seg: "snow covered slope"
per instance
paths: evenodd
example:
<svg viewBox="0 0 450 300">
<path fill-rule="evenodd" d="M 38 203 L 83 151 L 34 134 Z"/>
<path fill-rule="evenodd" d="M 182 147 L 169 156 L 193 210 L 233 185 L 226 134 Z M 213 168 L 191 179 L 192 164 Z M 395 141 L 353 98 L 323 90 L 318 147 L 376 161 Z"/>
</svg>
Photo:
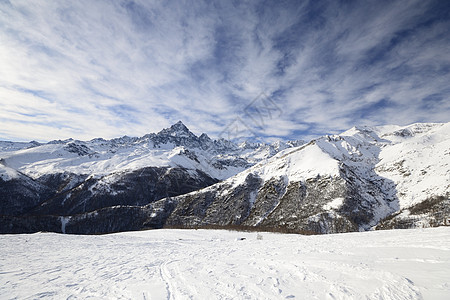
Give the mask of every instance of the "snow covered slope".
<svg viewBox="0 0 450 300">
<path fill-rule="evenodd" d="M 71 298 L 120 299 L 387 299 L 448 299 L 450 292 L 450 227 L 418 230 L 399 230 L 314 236 L 310 236 L 199 230 L 157 230 L 94 236 L 83 236 L 40 233 L 29 235 L 0 235 L 0 299 L 35 299 L 40 298 L 63 299 Z"/>
<path fill-rule="evenodd" d="M 421 209 L 422 215 L 413 217 L 418 221 L 405 227 L 447 225 L 450 221 L 449 199 L 450 191 L 450 123 L 446 124 L 416 124 L 403 127 L 393 126 L 353 128 L 340 135 L 325 136 L 299 147 L 285 150 L 222 182 L 199 191 L 177 197 L 177 207 L 167 220 L 167 224 L 174 226 L 180 225 L 197 226 L 212 224 L 284 227 L 325 233 L 367 230 L 404 210 L 434 199 L 433 206 L 438 213 Z M 390 225 L 384 224 L 384 228 L 396 228 L 395 223 Z M 422 223 L 424 219 L 428 220 L 426 224 Z M 409 214 L 406 210 L 402 215 Z"/>
<path fill-rule="evenodd" d="M 34 217 L 28 220 L 7 217 L 1 232 L 31 232 L 38 230 L 61 231 L 59 221 L 45 222 L 34 215 L 52 215 L 68 217 L 65 228 L 68 233 L 97 233 L 169 226 L 195 227 L 209 225 L 257 226 L 328 233 L 394 228 L 405 228 L 450 225 L 450 124 L 417 124 L 402 126 L 355 127 L 339 135 L 328 135 L 296 147 L 292 144 L 254 145 L 246 143 L 239 146 L 224 140 L 212 141 L 204 134 L 197 138 L 180 122 L 170 128 L 142 138 L 123 138 L 118 141 L 93 141 L 82 144 L 71 141 L 45 145 L 3 153 L 1 175 L 11 181 L 0 180 L 0 186 L 14 181 L 18 175 L 31 178 L 23 186 L 30 190 L 30 196 L 36 191 L 44 191 L 39 201 L 26 200 L 30 207 L 24 213 Z M 56 177 L 52 173 L 56 168 L 70 169 L 74 172 Z M 40 156 L 37 149 L 43 149 L 47 159 L 35 159 Z M 57 195 L 47 194 L 52 188 L 61 191 Z M 15 195 L 11 193 L 4 203 L 12 202 Z M 81 174 L 85 165 L 91 175 Z M 7 185 L 8 189 L 17 191 L 20 187 Z M 142 167 L 160 162 L 158 167 Z M 44 229 L 41 224 L 52 224 Z M 88 166 L 79 161 L 89 161 Z M 136 155 L 130 156 L 130 148 Z"/>
<path fill-rule="evenodd" d="M 35 179 L 47 174 L 68 173 L 81 175 L 104 176 L 112 173 L 133 171 L 146 167 L 172 167 L 199 170 L 216 179 L 223 180 L 244 170 L 255 163 L 273 155 L 283 149 L 301 144 L 301 141 L 294 141 L 286 143 L 258 144 L 245 143 L 238 145 L 226 140 L 211 140 L 205 133 L 198 137 L 191 132 L 181 121 L 164 130 L 156 134 L 149 134 L 140 138 L 123 137 L 111 140 L 95 139 L 88 141 L 79 141 L 70 139 L 63 141 L 55 141 L 45 144 L 40 144 L 35 142 L 25 143 L 0 142 L 0 158 L 3 165 L 23 173 Z M 10 177 L 5 176 L 4 180 Z"/>
<path fill-rule="evenodd" d="M 42 144 L 36 142 L 24 143 L 0 142 L 0 214 L 9 215 L 72 215 L 112 206 L 123 205 L 144 205 L 161 198 L 179 195 L 200 189 L 236 174 L 258 162 L 288 147 L 295 146 L 302 142 L 296 141 L 287 143 L 261 144 L 244 143 L 240 145 L 224 140 L 212 140 L 205 133 L 198 137 L 191 132 L 181 121 L 166 129 L 138 138 L 124 137 L 111 140 L 95 139 L 90 141 L 60 140 Z M 26 198 L 20 196 L 20 190 L 30 190 Z"/>
</svg>

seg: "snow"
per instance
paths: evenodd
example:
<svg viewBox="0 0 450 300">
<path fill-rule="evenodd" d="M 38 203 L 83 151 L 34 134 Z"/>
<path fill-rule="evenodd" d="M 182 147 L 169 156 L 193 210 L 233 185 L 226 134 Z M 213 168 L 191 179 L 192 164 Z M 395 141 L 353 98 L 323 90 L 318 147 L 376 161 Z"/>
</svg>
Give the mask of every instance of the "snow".
<svg viewBox="0 0 450 300">
<path fill-rule="evenodd" d="M 133 171 L 146 167 L 180 167 L 192 170 L 200 170 L 211 176 L 220 180 L 230 179 L 232 186 L 242 183 L 250 172 L 266 180 L 283 177 L 292 182 L 320 176 L 339 176 L 340 163 L 354 167 L 360 176 L 372 180 L 386 179 L 392 182 L 399 202 L 399 208 L 404 209 L 420 202 L 433 195 L 445 195 L 450 192 L 450 123 L 419 123 L 406 126 L 391 125 L 371 127 L 355 127 L 339 135 L 325 136 L 300 147 L 288 148 L 288 143 L 260 144 L 245 143 L 227 148 L 222 152 L 211 149 L 204 150 L 196 148 L 190 149 L 170 143 L 156 145 L 148 138 L 122 138 L 109 141 L 98 139 L 87 142 L 68 140 L 45 144 L 0 142 L 0 176 L 4 181 L 17 177 L 18 171 L 34 178 L 47 174 L 68 172 L 76 174 L 86 174 L 99 177 Z M 246 165 L 227 165 L 218 168 L 213 164 L 219 160 L 229 160 L 237 162 L 241 158 L 255 166 L 245 170 Z M 190 134 L 181 122 L 166 132 L 190 136 Z M 66 151 L 69 145 L 89 149 L 93 153 L 80 156 L 76 153 Z M 196 159 L 189 157 L 184 151 L 189 151 Z M 387 185 L 386 190 L 393 187 Z M 109 178 L 120 178 L 113 176 Z"/>
<path fill-rule="evenodd" d="M 137 149 L 131 147 L 118 150 L 115 154 L 108 151 L 102 151 L 98 152 L 94 155 L 79 156 L 78 154 L 69 152 L 64 149 L 65 144 L 47 144 L 39 147 L 11 152 L 7 152 L 1 153 L 1 156 L 10 167 L 20 171 L 34 178 L 47 174 L 69 172 L 76 174 L 82 174 L 105 175 L 111 172 L 137 169 L 146 166 L 168 166 L 169 162 L 166 151 L 157 150 L 151 151 L 143 149 Z M 138 156 L 136 153 L 137 150 L 141 151 Z"/>
<path fill-rule="evenodd" d="M 330 202 L 325 204 L 323 207 L 324 210 L 332 210 L 332 209 L 336 210 L 340 208 L 343 204 L 345 199 L 339 197 L 334 199 Z"/>
<path fill-rule="evenodd" d="M 433 196 L 443 196 L 450 193 L 450 123 L 418 123 L 406 126 L 391 125 L 371 127 L 355 127 L 337 136 L 318 139 L 317 143 L 322 149 L 333 157 L 354 167 L 359 176 L 374 180 L 382 179 L 386 182 L 393 182 L 393 188 L 387 185 L 385 193 L 391 188 L 398 201 L 398 209 L 405 209 L 421 202 Z M 383 209 L 375 213 L 382 217 Z"/>
<path fill-rule="evenodd" d="M 0 141 L 0 151 L 15 151 L 27 148 L 31 148 L 40 145 L 39 143 L 35 142 L 18 142 L 4 141 Z"/>
<path fill-rule="evenodd" d="M 19 175 L 18 172 L 11 168 L 5 166 L 0 163 L 0 179 L 2 179 L 4 181 L 8 181 L 13 179 L 18 178 Z"/>
<path fill-rule="evenodd" d="M 407 132 L 411 136 L 399 137 L 395 135 L 389 134 L 384 138 L 392 138 L 392 144 L 383 148 L 379 155 L 380 161 L 377 165 L 376 168 L 378 174 L 393 181 L 396 185 L 397 194 L 400 204 L 400 208 L 404 208 L 409 207 L 422 201 L 433 195 L 444 195 L 450 191 L 450 123 L 444 124 L 416 124 L 406 127 L 399 128 L 396 132 Z"/>
<path fill-rule="evenodd" d="M 76 174 L 103 176 L 116 172 L 127 172 L 137 170 L 146 167 L 178 167 L 202 171 L 214 178 L 221 180 L 228 178 L 244 170 L 246 166 L 239 166 L 227 165 L 221 168 L 214 167 L 214 163 L 219 159 L 227 159 L 231 161 L 237 161 L 241 159 L 252 164 L 271 156 L 280 150 L 291 146 L 287 143 L 280 143 L 272 145 L 264 144 L 256 144 L 251 148 L 240 147 L 230 142 L 223 145 L 224 149 L 217 149 L 213 147 L 206 149 L 192 148 L 188 149 L 184 146 L 177 146 L 171 142 L 155 145 L 148 137 L 138 138 L 123 137 L 118 139 L 110 140 L 96 139 L 89 141 L 75 141 L 71 139 L 64 141 L 57 141 L 46 144 L 21 143 L 7 142 L 0 141 L 0 159 L 9 167 L 36 179 L 43 175 L 68 172 Z M 185 132 L 176 126 L 176 131 L 166 130 L 169 135 L 188 138 L 196 138 L 191 132 Z M 186 150 L 197 156 L 198 160 L 192 159 L 183 154 Z M 80 154 L 75 152 L 79 148 Z M 5 175 L 3 178 L 10 178 Z"/>
<path fill-rule="evenodd" d="M 319 147 L 316 143 L 307 144 L 309 145 L 292 148 L 282 151 L 271 157 L 262 161 L 254 166 L 225 181 L 235 186 L 242 184 L 247 176 L 251 173 L 261 177 L 265 182 L 273 178 L 283 178 L 287 179 L 286 185 L 290 181 L 294 182 L 303 181 L 310 178 L 314 178 L 324 176 L 335 176 L 339 175 L 339 161 L 333 158 Z"/>
<path fill-rule="evenodd" d="M 290 152 L 286 157 L 281 157 L 274 166 L 269 167 L 265 167 L 263 172 L 264 176 L 262 177 L 273 177 L 273 175 L 277 176 L 277 172 L 281 175 L 287 175 L 290 181 L 299 181 L 318 176 L 335 176 L 339 174 L 339 163 L 327 153 L 323 151 L 315 144 L 314 144 L 304 148 L 299 148 L 295 151 Z"/>
<path fill-rule="evenodd" d="M 100 299 L 278 299 L 448 299 L 450 290 L 450 227 L 424 229 L 384 231 L 315 236 L 311 236 L 196 230 L 160 230 L 122 233 L 97 236 L 82 236 L 45 233 L 0 236 L 0 299 L 21 298 L 84 299 L 90 297 Z"/>
<path fill-rule="evenodd" d="M 244 184 L 250 173 L 265 181 L 282 179 L 286 187 L 293 182 L 303 182 L 309 179 L 341 177 L 354 176 L 359 179 L 354 182 L 369 205 L 374 217 L 363 229 L 377 225 L 379 221 L 392 214 L 411 207 L 433 196 L 441 196 L 448 197 L 450 193 L 450 122 L 448 123 L 420 123 L 407 126 L 390 125 L 371 127 L 355 127 L 339 135 L 328 135 L 314 140 L 307 144 L 295 147 L 287 147 L 301 144 L 300 142 L 292 143 L 256 144 L 244 143 L 238 146 L 224 140 L 215 141 L 216 146 L 208 149 L 198 145 L 191 149 L 186 146 L 178 146 L 170 142 L 164 144 L 153 142 L 148 137 L 138 138 L 122 138 L 109 141 L 98 139 L 87 142 L 70 140 L 51 143 L 43 145 L 0 142 L 0 179 L 9 180 L 23 174 L 36 178 L 45 174 L 64 173 L 87 174 L 96 178 L 101 178 L 96 185 L 91 187 L 91 192 L 100 191 L 114 195 L 115 191 L 110 188 L 114 183 L 120 181 L 126 173 L 146 167 L 176 167 L 187 168 L 192 176 L 197 176 L 199 169 L 210 176 L 223 181 L 204 190 L 222 189 L 221 195 L 233 194 L 233 188 Z M 321 208 L 335 216 L 343 201 L 336 199 Z M 171 134 L 191 136 L 180 122 L 173 129 L 164 131 Z M 254 192 L 249 199 L 251 207 L 258 195 Z M 82 153 L 76 153 L 78 148 Z"/>
<path fill-rule="evenodd" d="M 450 123 L 424 123 L 405 126 L 390 125 L 373 127 L 355 127 L 339 135 L 325 136 L 312 141 L 302 146 L 286 149 L 269 158 L 265 158 L 252 167 L 215 186 L 226 188 L 222 193 L 232 193 L 233 188 L 244 184 L 249 174 L 256 175 L 264 181 L 284 179 L 286 186 L 291 182 L 305 181 L 308 179 L 324 177 L 328 178 L 341 176 L 341 166 L 348 166 L 363 182 L 378 183 L 380 190 L 376 193 L 369 191 L 365 194 L 372 203 L 373 220 L 363 228 L 367 229 L 391 214 L 419 203 L 433 196 L 444 196 L 450 194 Z M 335 201 L 325 204 L 322 209 L 334 214 L 342 205 L 342 199 L 335 199 Z M 367 187 L 361 184 L 362 195 Z M 249 201 L 252 205 L 253 194 Z"/>
</svg>

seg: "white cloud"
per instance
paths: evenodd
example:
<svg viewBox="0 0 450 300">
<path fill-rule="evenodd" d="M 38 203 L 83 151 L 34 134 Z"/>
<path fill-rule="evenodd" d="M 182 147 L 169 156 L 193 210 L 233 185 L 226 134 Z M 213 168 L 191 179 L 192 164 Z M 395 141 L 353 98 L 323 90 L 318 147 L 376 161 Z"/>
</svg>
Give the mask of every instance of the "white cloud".
<svg viewBox="0 0 450 300">
<path fill-rule="evenodd" d="M 306 135 L 339 131 L 360 123 L 410 123 L 418 121 L 449 121 L 449 101 L 422 102 L 425 97 L 436 94 L 445 99 L 449 97 L 450 66 L 449 17 L 439 17 L 439 1 L 416 1 L 337 3 L 312 2 L 268 4 L 266 8 L 263 2 L 213 2 L 83 1 L 17 1 L 0 3 L 0 121 L 2 125 L 0 138 L 47 140 L 72 137 L 83 139 L 98 137 L 112 138 L 121 135 L 140 135 L 159 130 L 180 119 L 196 133 L 206 132 L 215 137 L 234 119 L 243 116 L 243 109 L 263 91 L 283 109 L 282 117 L 270 121 L 260 135 L 300 138 L 292 135 L 301 130 Z"/>
</svg>

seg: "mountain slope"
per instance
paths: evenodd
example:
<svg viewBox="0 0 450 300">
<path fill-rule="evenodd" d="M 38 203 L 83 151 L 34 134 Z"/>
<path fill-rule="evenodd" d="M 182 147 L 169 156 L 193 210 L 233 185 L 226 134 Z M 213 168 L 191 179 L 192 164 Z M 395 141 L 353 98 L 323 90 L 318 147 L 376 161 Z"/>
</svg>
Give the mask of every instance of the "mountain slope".
<svg viewBox="0 0 450 300">
<path fill-rule="evenodd" d="M 0 214 L 12 216 L 58 215 L 67 216 L 93 211 L 111 206 L 124 205 L 142 206 L 163 198 L 180 195 L 206 187 L 240 172 L 264 158 L 268 157 L 287 147 L 291 147 L 301 142 L 270 144 L 253 144 L 249 143 L 238 145 L 226 140 L 212 140 L 205 133 L 198 137 L 190 131 L 181 121 L 167 129 L 138 138 L 124 137 L 110 140 L 94 139 L 90 141 L 60 140 L 42 144 L 36 142 L 24 143 L 0 142 Z"/>
<path fill-rule="evenodd" d="M 66 181 L 56 179 L 48 180 L 44 186 L 53 191 L 48 182 L 58 183 L 63 192 L 60 196 L 53 197 L 53 203 L 72 203 L 71 198 L 63 198 L 62 195 L 76 195 L 78 208 L 83 201 L 89 208 L 62 213 L 63 207 L 51 206 L 53 211 L 58 211 L 57 216 L 49 216 L 45 209 L 40 211 L 48 202 L 41 203 L 28 217 L 13 215 L 4 217 L 2 232 L 29 232 L 44 230 L 77 233 L 98 233 L 149 228 L 160 228 L 165 226 L 190 227 L 213 225 L 261 226 L 267 228 L 279 228 L 327 233 L 357 231 L 373 229 L 424 227 L 450 224 L 450 150 L 450 123 L 442 124 L 415 124 L 408 126 L 355 127 L 339 135 L 324 136 L 304 145 L 284 149 L 272 156 L 273 152 L 268 145 L 235 145 L 226 141 L 207 141 L 210 146 L 198 144 L 180 123 L 176 128 L 148 138 L 161 154 L 171 158 L 170 163 L 176 164 L 145 171 L 156 173 L 161 170 L 178 175 L 179 179 L 165 178 L 161 186 L 176 185 L 188 175 L 189 180 L 200 178 L 192 189 L 186 188 L 178 189 L 178 193 L 159 193 L 158 197 L 151 198 L 149 194 L 143 194 L 143 190 L 155 191 L 155 184 L 151 183 L 153 188 L 136 186 L 136 182 L 154 182 L 143 178 L 148 174 L 139 169 L 122 174 L 115 172 L 102 176 L 96 175 L 81 179 L 71 174 Z M 207 162 L 207 157 L 212 159 L 207 170 L 246 165 L 246 170 L 214 184 L 215 178 L 200 169 L 172 166 L 187 166 L 186 162 Z M 9 164 L 25 149 L 3 160 L 3 177 L 32 176 L 32 167 L 12 169 Z M 178 147 L 182 147 L 183 155 L 169 156 Z M 119 145 L 138 142 L 143 139 L 127 139 Z M 179 135 L 186 136 L 188 140 L 177 139 Z M 119 204 L 110 200 L 117 196 Z M 98 209 L 91 204 L 99 202 Z M 208 187 L 198 190 L 202 184 Z M 89 152 L 82 147 L 83 154 Z M 45 230 L 43 224 L 49 224 Z"/>
<path fill-rule="evenodd" d="M 416 124 L 404 127 L 391 126 L 370 128 L 366 127 L 354 128 L 340 135 L 322 137 L 298 148 L 289 149 L 274 156 L 225 181 L 202 190 L 171 199 L 177 202 L 177 206 L 166 221 L 166 225 L 185 226 L 198 226 L 211 224 L 228 225 L 242 225 L 274 227 L 284 227 L 326 233 L 366 230 L 380 224 L 382 220 L 400 212 L 406 212 L 409 208 L 434 198 L 443 208 L 440 217 L 426 210 L 420 211 L 422 219 L 433 218 L 433 225 L 445 225 L 449 216 L 450 168 L 450 123 L 445 124 Z M 388 228 L 396 228 L 394 224 Z"/>
<path fill-rule="evenodd" d="M 183 123 L 179 122 L 156 134 L 152 133 L 139 138 L 124 137 L 110 140 L 96 139 L 89 141 L 80 141 L 69 139 L 64 141 L 58 140 L 46 144 L 0 142 L 0 157 L 2 164 L 36 179 L 46 174 L 66 173 L 97 176 L 102 176 L 117 172 L 138 170 L 144 167 L 175 167 L 198 170 L 206 173 L 213 178 L 223 180 L 242 171 L 262 159 L 269 157 L 286 148 L 301 144 L 301 140 L 287 143 L 261 144 L 246 143 L 241 145 L 237 145 L 224 139 L 212 140 L 204 133 L 199 138 L 191 132 Z"/>
</svg>

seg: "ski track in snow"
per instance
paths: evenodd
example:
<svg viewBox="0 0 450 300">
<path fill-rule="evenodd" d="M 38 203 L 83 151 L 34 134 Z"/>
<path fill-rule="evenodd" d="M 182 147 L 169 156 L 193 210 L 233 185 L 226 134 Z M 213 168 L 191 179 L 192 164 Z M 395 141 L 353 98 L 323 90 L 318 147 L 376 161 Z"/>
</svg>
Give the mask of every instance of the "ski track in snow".
<svg viewBox="0 0 450 300">
<path fill-rule="evenodd" d="M 450 294 L 450 226 L 441 228 L 385 231 L 314 236 L 289 235 L 262 233 L 263 240 L 257 239 L 257 233 L 197 230 L 159 230 L 122 233 L 97 236 L 82 236 L 45 233 L 0 236 L 0 299 L 35 299 L 39 298 L 68 299 L 104 298 L 123 299 L 447 299 Z"/>
</svg>

